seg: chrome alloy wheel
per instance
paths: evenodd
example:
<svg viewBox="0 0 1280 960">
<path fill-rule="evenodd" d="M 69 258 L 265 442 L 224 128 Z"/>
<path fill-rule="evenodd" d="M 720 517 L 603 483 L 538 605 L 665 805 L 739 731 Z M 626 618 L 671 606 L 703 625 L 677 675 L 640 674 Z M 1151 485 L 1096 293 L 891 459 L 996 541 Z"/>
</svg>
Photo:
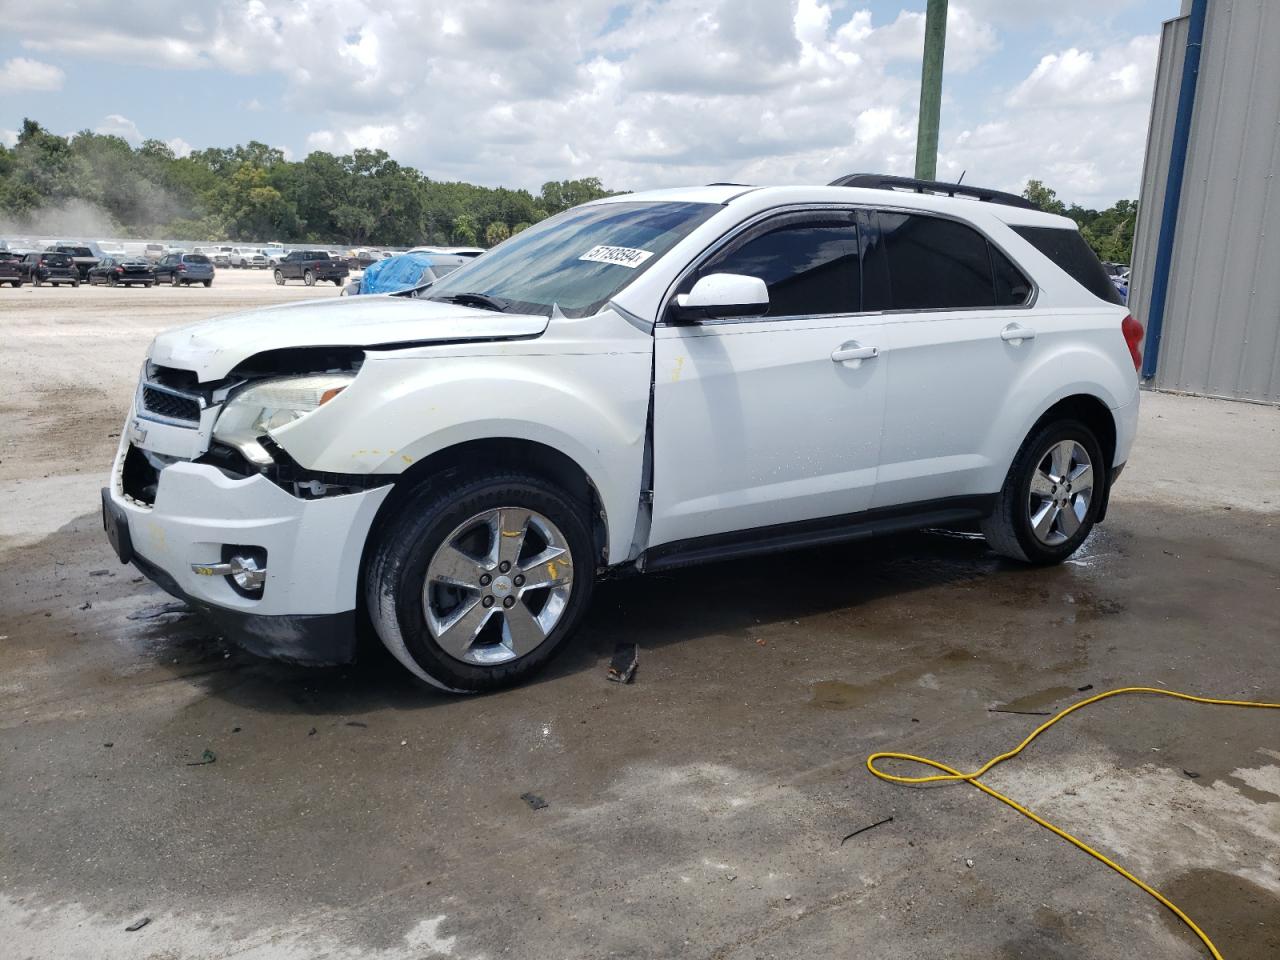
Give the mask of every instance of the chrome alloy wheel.
<svg viewBox="0 0 1280 960">
<path fill-rule="evenodd" d="M 1075 440 L 1064 440 L 1053 444 L 1041 456 L 1031 480 L 1027 508 L 1032 531 L 1038 540 L 1050 546 L 1056 546 L 1071 538 L 1079 529 L 1089 511 L 1094 489 L 1093 465 L 1085 448 Z"/>
<path fill-rule="evenodd" d="M 427 625 L 439 646 L 452 657 L 470 664 L 488 666 L 506 663 L 530 653 L 546 640 L 566 611 L 573 586 L 572 560 L 566 537 L 551 521 L 539 513 L 518 507 L 501 507 L 482 512 L 456 527 L 444 540 L 428 563 L 422 598 Z"/>
</svg>

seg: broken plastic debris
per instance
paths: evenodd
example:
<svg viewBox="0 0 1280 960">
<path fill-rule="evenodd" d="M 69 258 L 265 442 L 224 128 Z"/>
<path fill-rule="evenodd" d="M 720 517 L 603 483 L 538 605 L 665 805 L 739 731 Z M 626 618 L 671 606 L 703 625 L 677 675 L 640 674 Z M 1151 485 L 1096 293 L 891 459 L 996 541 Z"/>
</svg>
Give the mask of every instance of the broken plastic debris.
<svg viewBox="0 0 1280 960">
<path fill-rule="evenodd" d="M 522 794 L 520 798 L 526 802 L 532 810 L 537 810 L 545 808 L 549 806 L 548 802 L 540 796 L 527 791 L 527 793 Z"/>
<path fill-rule="evenodd" d="M 616 647 L 607 674 L 609 680 L 625 684 L 632 682 L 638 663 L 638 645 L 634 643 L 619 643 Z"/>
<path fill-rule="evenodd" d="M 151 918 L 145 916 L 136 920 L 125 928 L 126 932 L 135 932 L 146 926 L 151 922 Z"/>
</svg>

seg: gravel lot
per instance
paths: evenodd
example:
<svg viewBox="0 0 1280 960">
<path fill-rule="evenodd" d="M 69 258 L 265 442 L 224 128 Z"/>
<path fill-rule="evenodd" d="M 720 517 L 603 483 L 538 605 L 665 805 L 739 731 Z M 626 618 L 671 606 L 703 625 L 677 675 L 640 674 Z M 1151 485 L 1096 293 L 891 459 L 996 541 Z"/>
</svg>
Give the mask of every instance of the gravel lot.
<svg viewBox="0 0 1280 960">
<path fill-rule="evenodd" d="M 498 695 L 458 700 L 421 689 L 376 649 L 351 669 L 308 670 L 259 661 L 230 648 L 200 618 L 155 610 L 169 599 L 114 560 L 102 537 L 96 502 L 149 338 L 165 327 L 262 303 L 338 295 L 335 287 L 274 286 L 268 274 L 221 270 L 212 289 L 0 289 L 0 923 L 7 958 L 498 958 L 698 957 L 1035 958 L 1202 957 L 1197 942 L 1136 888 L 971 788 L 900 789 L 871 779 L 862 761 L 878 748 L 923 753 L 967 767 L 1014 744 L 1042 718 L 1028 715 L 1069 704 L 1082 686 L 1161 685 L 1215 696 L 1280 700 L 1280 409 L 1146 394 L 1139 442 L 1105 524 L 1071 564 L 1030 570 L 997 561 L 979 539 L 936 532 L 602 585 L 580 643 L 538 683 Z M 1204 926 L 1231 960 L 1280 956 L 1280 715 L 1125 698 L 1073 717 L 989 782 L 1082 835 L 1167 893 Z M 634 686 L 607 684 L 604 667 L 617 640 L 639 642 L 642 662 Z M 520 798 L 528 791 L 548 801 L 536 811 Z"/>
</svg>

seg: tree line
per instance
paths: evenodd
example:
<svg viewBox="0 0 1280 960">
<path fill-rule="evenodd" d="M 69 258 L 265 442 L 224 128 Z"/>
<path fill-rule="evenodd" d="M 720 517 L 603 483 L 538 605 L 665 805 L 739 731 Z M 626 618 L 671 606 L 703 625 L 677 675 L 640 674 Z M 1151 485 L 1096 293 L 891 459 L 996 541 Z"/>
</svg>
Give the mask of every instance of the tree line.
<svg viewBox="0 0 1280 960">
<path fill-rule="evenodd" d="M 0 220 L 16 232 L 42 232 L 40 221 L 49 211 L 79 200 L 106 214 L 115 232 L 163 239 L 313 242 L 398 246 L 422 244 L 491 246 L 543 218 L 610 193 L 595 177 L 544 183 L 539 192 L 434 180 L 414 168 L 397 163 L 383 150 L 358 149 L 342 156 L 316 150 L 299 161 L 288 161 L 281 150 L 256 141 L 228 148 L 207 148 L 179 158 L 163 141 L 149 139 L 136 148 L 120 137 L 84 131 L 64 138 L 26 118 L 13 148 L 0 147 Z M 1103 212 L 1061 202 L 1055 191 L 1038 180 L 1030 180 L 1022 193 L 1043 209 L 1072 218 L 1101 260 L 1130 263 L 1137 202 L 1123 199 Z"/>
<path fill-rule="evenodd" d="M 288 161 L 281 150 L 256 141 L 230 148 L 207 148 L 179 158 L 163 141 L 149 139 L 136 148 L 120 137 L 83 131 L 67 138 L 52 133 L 27 118 L 12 149 L 0 145 L 0 219 L 15 232 L 39 232 L 46 213 L 80 201 L 104 213 L 118 233 L 163 239 L 308 241 L 368 245 L 409 246 L 420 244 L 490 246 L 540 220 L 575 205 L 610 194 L 597 178 L 547 182 L 538 193 L 434 180 L 414 168 L 397 163 L 383 150 L 358 149 L 342 156 L 316 150 L 300 161 Z"/>
</svg>

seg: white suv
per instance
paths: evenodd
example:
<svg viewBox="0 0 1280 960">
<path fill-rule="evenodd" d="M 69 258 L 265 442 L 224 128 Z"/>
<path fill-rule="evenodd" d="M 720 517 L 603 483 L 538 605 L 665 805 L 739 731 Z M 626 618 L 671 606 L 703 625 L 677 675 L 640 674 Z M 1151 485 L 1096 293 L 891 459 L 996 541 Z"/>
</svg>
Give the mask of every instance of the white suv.
<svg viewBox="0 0 1280 960">
<path fill-rule="evenodd" d="M 712 186 L 608 197 L 545 220 L 438 281 L 409 295 L 308 301 L 200 323 L 161 334 L 152 344 L 103 501 L 105 527 L 119 554 L 171 592 L 205 609 L 253 651 L 303 662 L 348 661 L 363 623 L 419 678 L 451 691 L 485 691 L 527 677 L 563 647 L 586 609 L 596 579 L 607 572 L 642 572 L 918 527 L 980 523 L 993 550 L 1029 563 L 1057 563 L 1072 554 L 1105 513 L 1109 490 L 1128 456 L 1138 416 L 1138 346 L 1142 335 L 1071 220 L 1040 212 L 1018 197 L 970 188 L 856 175 L 827 187 Z"/>
</svg>

